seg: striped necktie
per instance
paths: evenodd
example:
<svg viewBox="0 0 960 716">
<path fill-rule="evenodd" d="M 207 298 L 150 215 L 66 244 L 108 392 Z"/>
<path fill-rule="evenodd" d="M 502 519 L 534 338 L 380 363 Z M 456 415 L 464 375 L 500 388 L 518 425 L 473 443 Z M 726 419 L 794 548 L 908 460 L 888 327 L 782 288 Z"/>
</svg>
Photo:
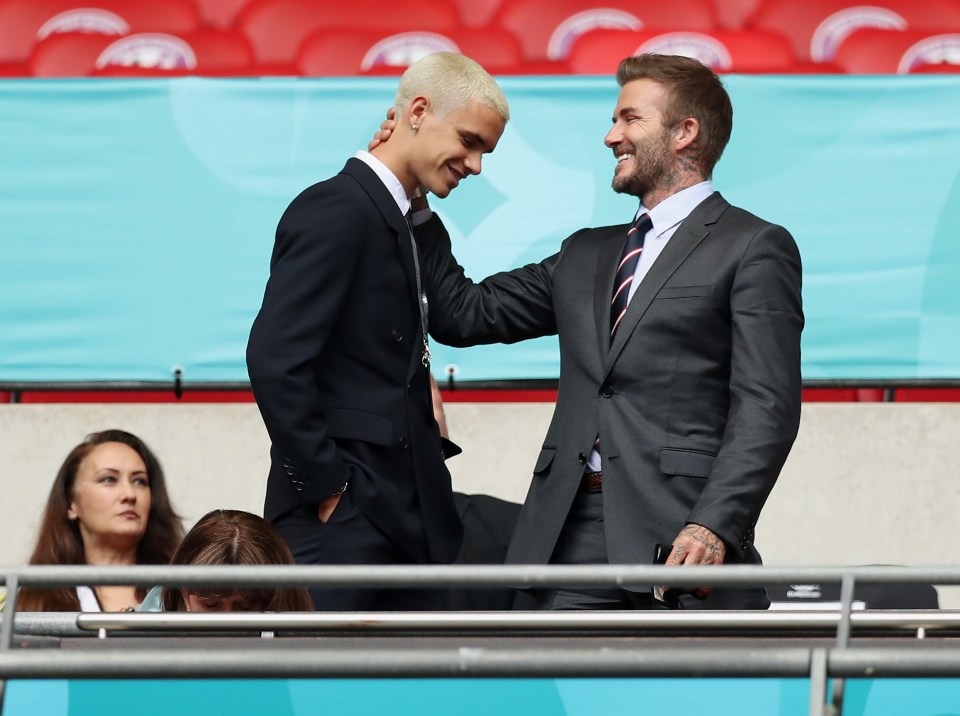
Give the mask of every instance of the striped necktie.
<svg viewBox="0 0 960 716">
<path fill-rule="evenodd" d="M 646 233 L 652 228 L 652 222 L 648 213 L 643 213 L 636 221 L 628 232 L 620 262 L 617 269 L 611 306 L 611 340 L 626 312 L 629 301 L 630 290 L 643 246 Z"/>
</svg>

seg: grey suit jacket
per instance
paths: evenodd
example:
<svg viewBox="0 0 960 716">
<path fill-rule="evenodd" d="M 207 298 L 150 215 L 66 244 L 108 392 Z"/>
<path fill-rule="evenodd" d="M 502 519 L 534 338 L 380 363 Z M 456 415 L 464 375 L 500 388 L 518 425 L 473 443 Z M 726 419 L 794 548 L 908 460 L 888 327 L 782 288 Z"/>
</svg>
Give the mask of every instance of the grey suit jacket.
<svg viewBox="0 0 960 716">
<path fill-rule="evenodd" d="M 703 201 L 679 227 L 636 291 L 612 344 L 609 338 L 609 307 L 615 271 L 629 224 L 578 231 L 564 241 L 560 252 L 541 262 L 472 283 L 450 254 L 449 240 L 437 219 L 427 225 L 421 245 L 431 301 L 431 334 L 440 342 L 458 346 L 511 341 L 559 333 L 561 366 L 557 407 L 534 468 L 532 482 L 506 559 L 511 563 L 548 563 L 598 434 L 604 474 L 604 510 L 609 562 L 650 564 L 656 543 L 670 543 L 686 523 L 703 524 L 724 539 L 728 547 L 727 562 L 760 562 L 753 544 L 754 526 L 798 432 L 800 411 L 801 266 L 797 246 L 787 231 L 728 204 L 718 193 Z"/>
</svg>

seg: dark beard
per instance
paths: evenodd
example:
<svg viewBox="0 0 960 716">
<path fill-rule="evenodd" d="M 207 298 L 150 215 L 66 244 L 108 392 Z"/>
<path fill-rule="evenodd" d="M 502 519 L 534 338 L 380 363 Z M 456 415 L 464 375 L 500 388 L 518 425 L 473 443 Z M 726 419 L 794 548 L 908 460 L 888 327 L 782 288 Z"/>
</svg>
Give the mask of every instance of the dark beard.
<svg viewBox="0 0 960 716">
<path fill-rule="evenodd" d="M 662 144 L 656 144 L 651 141 L 645 141 L 643 145 L 634 146 L 634 159 L 635 167 L 632 173 L 624 177 L 613 176 L 612 184 L 613 190 L 618 193 L 622 193 L 642 198 L 652 192 L 663 182 L 670 172 L 670 161 L 665 149 L 668 133 L 665 128 L 662 137 Z"/>
</svg>

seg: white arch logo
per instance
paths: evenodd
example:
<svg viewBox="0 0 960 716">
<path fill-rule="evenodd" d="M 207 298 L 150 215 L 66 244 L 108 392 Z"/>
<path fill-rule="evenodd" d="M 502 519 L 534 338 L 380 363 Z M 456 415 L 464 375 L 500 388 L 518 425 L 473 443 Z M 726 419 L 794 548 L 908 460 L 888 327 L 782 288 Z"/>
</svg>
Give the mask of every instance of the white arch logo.
<svg viewBox="0 0 960 716">
<path fill-rule="evenodd" d="M 903 30 L 908 28 L 908 22 L 897 13 L 889 9 L 871 6 L 859 6 L 845 9 L 834 13 L 821 22 L 812 36 L 810 50 L 811 58 L 819 63 L 832 61 L 839 46 L 848 35 L 860 28 L 869 28 Z"/>
<path fill-rule="evenodd" d="M 560 60 L 568 57 L 573 45 L 579 36 L 591 30 L 600 28 L 607 29 L 616 29 L 639 30 L 643 28 L 644 24 L 639 18 L 625 11 L 605 8 L 599 8 L 583 11 L 571 16 L 559 24 L 552 34 L 548 42 L 547 53 L 548 58 L 552 60 Z"/>
<path fill-rule="evenodd" d="M 916 66 L 927 64 L 938 64 L 945 63 L 960 65 L 960 34 L 944 34 L 926 38 L 916 43 L 907 50 L 898 62 L 897 74 L 907 74 Z"/>
<path fill-rule="evenodd" d="M 100 55 L 94 65 L 99 69 L 109 66 L 142 67 L 149 68 L 194 70 L 197 65 L 195 53 L 188 43 L 175 36 L 159 33 L 141 33 L 122 38 L 110 44 Z"/>
<path fill-rule="evenodd" d="M 130 28 L 126 21 L 114 13 L 105 10 L 94 8 L 78 8 L 57 14 L 44 22 L 38 31 L 36 36 L 39 41 L 52 34 L 67 32 L 79 32 L 109 35 L 124 35 L 128 33 Z"/>
<path fill-rule="evenodd" d="M 438 52 L 447 52 L 460 53 L 459 48 L 454 42 L 445 36 L 439 34 L 426 32 L 407 32 L 390 36 L 379 41 L 367 51 L 361 62 L 361 70 L 367 70 L 380 65 L 393 66 L 407 66 L 428 55 Z"/>
<path fill-rule="evenodd" d="M 662 35 L 652 38 L 641 45 L 633 54 L 637 55 L 647 53 L 652 53 L 683 56 L 696 59 L 715 70 L 729 70 L 732 66 L 732 59 L 727 48 L 717 39 L 700 33 L 684 32 L 676 32 Z"/>
</svg>

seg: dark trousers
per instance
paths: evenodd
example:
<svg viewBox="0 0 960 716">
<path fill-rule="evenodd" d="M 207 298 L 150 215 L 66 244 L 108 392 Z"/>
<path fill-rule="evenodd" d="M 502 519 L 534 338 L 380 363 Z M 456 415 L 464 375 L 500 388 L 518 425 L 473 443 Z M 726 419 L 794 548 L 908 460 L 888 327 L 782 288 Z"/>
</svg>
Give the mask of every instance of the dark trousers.
<svg viewBox="0 0 960 716">
<path fill-rule="evenodd" d="M 348 488 L 327 523 L 320 522 L 316 512 L 307 507 L 301 507 L 284 514 L 273 523 L 290 548 L 297 564 L 326 565 L 393 565 L 414 563 L 391 540 L 363 515 L 353 502 Z M 447 608 L 448 598 L 443 590 L 419 589 L 371 589 L 337 586 L 312 588 L 310 592 L 315 608 L 320 611 L 408 611 L 441 610 Z"/>
<path fill-rule="evenodd" d="M 603 509 L 603 492 L 580 492 L 576 495 L 550 561 L 556 564 L 608 564 Z M 595 610 L 610 609 L 667 609 L 667 605 L 654 601 L 650 592 L 635 592 L 616 587 L 596 589 L 581 588 L 545 590 L 537 594 L 537 608 L 558 610 L 581 609 Z M 680 595 L 676 609 L 767 609 L 770 603 L 763 588 L 724 588 L 712 590 L 708 598 L 702 600 L 689 593 Z"/>
</svg>

